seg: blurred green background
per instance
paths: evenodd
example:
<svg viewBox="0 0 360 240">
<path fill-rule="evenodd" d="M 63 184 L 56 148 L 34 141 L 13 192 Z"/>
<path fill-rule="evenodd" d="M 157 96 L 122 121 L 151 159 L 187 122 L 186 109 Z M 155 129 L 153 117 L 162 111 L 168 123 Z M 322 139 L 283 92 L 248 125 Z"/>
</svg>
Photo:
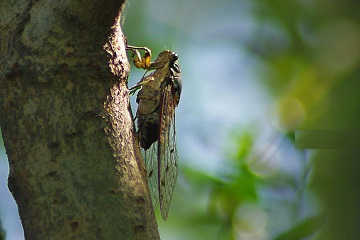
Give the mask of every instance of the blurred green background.
<svg viewBox="0 0 360 240">
<path fill-rule="evenodd" d="M 178 53 L 182 70 L 183 88 L 180 104 L 176 111 L 177 141 L 180 166 L 178 179 L 168 219 L 165 223 L 157 210 L 157 218 L 162 239 L 235 239 L 248 240 L 277 239 L 360 239 L 360 175 L 359 147 L 360 91 L 360 0 L 229 0 L 225 1 L 205 0 L 166 1 L 162 0 L 128 0 L 123 17 L 124 32 L 130 45 L 152 48 L 153 58 L 164 49 L 170 49 Z M 17 231 L 11 219 L 16 219 L 1 202 L 0 211 L 3 227 L 9 236 Z M 129 86 L 134 86 L 145 72 L 132 67 Z M 297 130 L 318 131 L 314 145 L 314 134 L 301 136 Z M 326 139 L 327 133 L 335 130 L 342 139 Z M 6 163 L 6 157 L 1 157 L 1 167 Z M 6 177 L 0 188 L 3 192 Z M 307 147 L 297 144 L 300 140 L 304 143 Z M 132 97 L 133 111 L 136 105 Z"/>
</svg>

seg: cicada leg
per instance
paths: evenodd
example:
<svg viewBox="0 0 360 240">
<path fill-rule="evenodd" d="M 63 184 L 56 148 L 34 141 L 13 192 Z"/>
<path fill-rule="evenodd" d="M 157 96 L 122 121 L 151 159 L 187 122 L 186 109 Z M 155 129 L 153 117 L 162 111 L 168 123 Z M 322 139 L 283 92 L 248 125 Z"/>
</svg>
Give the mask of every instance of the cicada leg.
<svg viewBox="0 0 360 240">
<path fill-rule="evenodd" d="M 151 81 L 152 80 L 144 80 L 144 78 L 142 78 L 142 80 L 134 86 L 129 89 L 130 93 L 128 94 L 132 95 L 136 93 L 135 92 L 139 90 L 143 85 L 145 85 Z"/>
</svg>

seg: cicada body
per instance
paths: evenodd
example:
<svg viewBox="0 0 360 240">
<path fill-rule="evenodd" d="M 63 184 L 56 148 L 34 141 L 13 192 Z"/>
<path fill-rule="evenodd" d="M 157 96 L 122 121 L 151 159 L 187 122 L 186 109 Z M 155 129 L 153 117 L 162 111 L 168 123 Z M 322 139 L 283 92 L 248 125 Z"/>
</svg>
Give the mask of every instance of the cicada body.
<svg viewBox="0 0 360 240">
<path fill-rule="evenodd" d="M 138 107 L 136 115 L 138 128 L 138 136 L 141 148 L 145 149 L 145 161 L 148 173 L 149 182 L 149 186 L 153 194 L 154 206 L 159 200 L 162 217 L 166 221 L 172 196 L 178 173 L 178 167 L 176 145 L 175 116 L 175 109 L 178 105 L 180 98 L 182 84 L 181 83 L 181 73 L 177 54 L 168 50 L 165 50 L 160 53 L 155 61 L 148 64 L 147 70 L 154 70 L 151 74 L 144 76 L 141 80 L 133 89 L 141 88 L 137 96 L 136 102 L 138 103 Z M 130 46 L 129 49 L 135 51 Z M 146 64 L 143 65 L 146 69 Z"/>
</svg>

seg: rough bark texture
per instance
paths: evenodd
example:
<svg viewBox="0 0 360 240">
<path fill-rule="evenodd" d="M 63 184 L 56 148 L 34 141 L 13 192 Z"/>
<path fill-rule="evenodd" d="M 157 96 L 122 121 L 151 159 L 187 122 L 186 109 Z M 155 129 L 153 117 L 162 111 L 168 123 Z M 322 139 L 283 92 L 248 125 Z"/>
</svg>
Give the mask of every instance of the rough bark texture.
<svg viewBox="0 0 360 240">
<path fill-rule="evenodd" d="M 9 187 L 18 205 L 26 239 L 159 239 L 158 231 L 149 196 L 144 167 L 138 149 L 129 103 L 126 82 L 129 70 L 129 66 L 125 53 L 125 47 L 119 21 L 115 20 L 115 25 L 111 28 L 123 1 L 19 1 L 15 2 L 5 0 L 0 2 L 1 60 L 0 81 L 0 122 L 10 167 Z"/>
</svg>

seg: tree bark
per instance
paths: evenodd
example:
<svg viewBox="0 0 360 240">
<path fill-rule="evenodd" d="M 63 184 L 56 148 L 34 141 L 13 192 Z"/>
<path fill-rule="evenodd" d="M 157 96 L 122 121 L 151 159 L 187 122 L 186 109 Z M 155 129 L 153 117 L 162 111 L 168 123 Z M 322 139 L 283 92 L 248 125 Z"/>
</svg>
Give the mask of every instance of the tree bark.
<svg viewBox="0 0 360 240">
<path fill-rule="evenodd" d="M 146 173 L 137 142 L 128 96 L 127 81 L 129 66 L 125 51 L 124 39 L 119 22 L 123 1 L 18 1 L 14 2 L 5 0 L 0 3 L 1 16 L 0 21 L 1 40 L 0 101 L 0 122 L 5 146 L 10 166 L 9 187 L 18 205 L 26 239 L 160 239 L 147 184 Z"/>
</svg>

